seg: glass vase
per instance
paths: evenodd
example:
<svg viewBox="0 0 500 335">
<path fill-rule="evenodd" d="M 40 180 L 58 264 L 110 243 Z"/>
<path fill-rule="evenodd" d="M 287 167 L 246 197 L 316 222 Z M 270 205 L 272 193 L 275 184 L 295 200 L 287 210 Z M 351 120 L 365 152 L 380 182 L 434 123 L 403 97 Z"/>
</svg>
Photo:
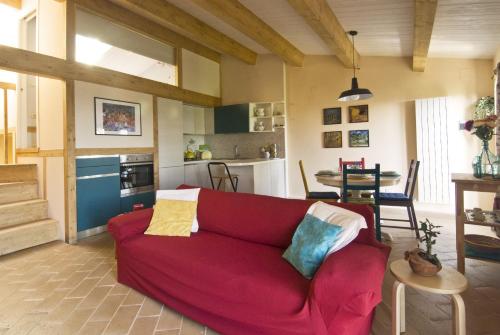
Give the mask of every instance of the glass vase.
<svg viewBox="0 0 500 335">
<path fill-rule="evenodd" d="M 482 144 L 482 149 L 478 156 L 475 157 L 473 161 L 473 172 L 474 176 L 478 178 L 489 177 L 499 177 L 498 165 L 497 156 L 490 151 L 489 148 L 488 141 L 484 140 Z"/>
</svg>

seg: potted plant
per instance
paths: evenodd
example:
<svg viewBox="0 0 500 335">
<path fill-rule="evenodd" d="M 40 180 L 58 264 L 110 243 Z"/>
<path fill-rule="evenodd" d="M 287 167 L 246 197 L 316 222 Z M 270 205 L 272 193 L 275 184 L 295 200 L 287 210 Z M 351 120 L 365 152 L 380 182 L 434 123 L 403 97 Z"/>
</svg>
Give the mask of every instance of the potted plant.
<svg viewBox="0 0 500 335">
<path fill-rule="evenodd" d="M 413 250 L 405 252 L 405 259 L 409 261 L 410 266 L 415 273 L 424 276 L 433 276 L 439 272 L 442 268 L 442 266 L 436 254 L 432 254 L 432 247 L 436 242 L 436 238 L 441 233 L 435 229 L 442 227 L 443 226 L 437 226 L 433 224 L 427 219 L 424 221 L 420 221 L 421 226 L 420 229 L 424 235 L 419 240 L 420 242 L 424 242 L 426 249 L 416 248 Z"/>
</svg>

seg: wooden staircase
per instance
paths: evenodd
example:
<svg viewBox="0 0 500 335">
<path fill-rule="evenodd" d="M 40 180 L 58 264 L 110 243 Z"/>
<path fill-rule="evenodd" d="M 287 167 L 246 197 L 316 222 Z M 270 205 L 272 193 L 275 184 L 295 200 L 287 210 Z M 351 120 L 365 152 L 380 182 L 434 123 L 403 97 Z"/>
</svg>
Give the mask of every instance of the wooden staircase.
<svg viewBox="0 0 500 335">
<path fill-rule="evenodd" d="M 23 249 L 53 241 L 58 239 L 58 226 L 57 221 L 48 218 L 48 201 L 39 198 L 37 175 L 37 165 L 27 164 L 25 165 L 0 165 L 0 255 L 11 253 Z"/>
</svg>

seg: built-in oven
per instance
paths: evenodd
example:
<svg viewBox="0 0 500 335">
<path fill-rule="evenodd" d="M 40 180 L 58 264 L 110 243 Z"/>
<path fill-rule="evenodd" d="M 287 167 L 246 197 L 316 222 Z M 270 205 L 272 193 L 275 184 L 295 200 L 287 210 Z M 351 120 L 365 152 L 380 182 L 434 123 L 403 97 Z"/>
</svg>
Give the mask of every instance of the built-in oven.
<svg viewBox="0 0 500 335">
<path fill-rule="evenodd" d="M 121 197 L 125 197 L 130 195 L 154 191 L 154 173 L 153 154 L 130 154 L 126 155 L 120 155 L 120 173 L 121 193 Z"/>
</svg>

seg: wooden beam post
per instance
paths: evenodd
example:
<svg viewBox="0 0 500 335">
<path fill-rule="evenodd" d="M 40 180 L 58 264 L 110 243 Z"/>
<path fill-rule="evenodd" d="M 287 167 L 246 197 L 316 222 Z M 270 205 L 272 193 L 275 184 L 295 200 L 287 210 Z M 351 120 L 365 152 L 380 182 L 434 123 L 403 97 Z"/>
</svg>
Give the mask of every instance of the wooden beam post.
<svg viewBox="0 0 500 335">
<path fill-rule="evenodd" d="M 438 0 L 415 0 L 415 11 L 414 34 L 413 63 L 413 71 L 418 72 L 424 72 L 427 60 L 428 52 L 431 39 L 433 26 L 435 18 Z"/>
<path fill-rule="evenodd" d="M 329 47 L 340 61 L 345 67 L 352 68 L 353 54 L 352 43 L 349 39 L 334 13 L 328 4 L 326 0 L 287 0 L 290 4 L 305 20 L 309 25 L 323 40 Z M 354 54 L 355 62 L 359 61 L 359 53 L 354 49 Z"/>
<path fill-rule="evenodd" d="M 199 6 L 254 40 L 281 58 L 286 63 L 293 66 L 303 66 L 304 54 L 272 28 L 243 5 L 237 0 L 191 0 Z"/>
<path fill-rule="evenodd" d="M 4 129 L 3 136 L 4 156 L 4 164 L 8 164 L 8 93 L 7 89 L 3 89 L 3 93 L 4 105 L 3 104 L 4 112 L 4 123 L 3 125 Z"/>
<path fill-rule="evenodd" d="M 63 120 L 64 130 L 64 148 L 63 152 L 64 158 L 64 183 L 65 205 L 65 241 L 72 244 L 77 242 L 77 219 L 76 196 L 76 168 L 75 145 L 75 88 L 74 79 L 67 79 L 65 84 L 65 99 Z M 74 61 L 75 57 L 75 35 L 76 31 L 75 18 L 76 14 L 74 0 L 66 0 L 66 61 Z"/>
<path fill-rule="evenodd" d="M 214 61 L 220 63 L 220 54 L 217 52 L 205 46 L 179 34 L 167 28 L 108 1 L 82 0 L 75 0 L 78 7 L 95 15 L 102 17 L 126 28 L 149 37 L 156 40 L 179 48 L 183 48 Z"/>
<path fill-rule="evenodd" d="M 174 27 L 187 33 L 191 38 L 200 43 L 202 43 L 222 52 L 237 58 L 246 63 L 253 65 L 256 63 L 257 54 L 253 51 L 225 35 L 191 15 L 166 1 L 160 0 L 150 0 L 146 1 L 140 0 L 110 0 L 113 2 L 138 14 L 166 27 Z"/>
<path fill-rule="evenodd" d="M 158 127 L 158 100 L 157 96 L 153 96 L 153 130 L 154 148 L 154 152 L 153 154 L 154 158 L 153 163 L 154 161 L 154 184 L 155 190 L 159 190 L 159 150 Z"/>
<path fill-rule="evenodd" d="M 57 79 L 70 80 L 77 80 L 155 95 L 169 99 L 178 100 L 196 105 L 212 107 L 220 105 L 221 100 L 219 97 L 215 97 L 180 88 L 175 86 L 127 74 L 95 66 L 88 65 L 72 61 L 28 51 L 3 45 L 0 45 L 0 68 L 17 72 Z"/>
</svg>

